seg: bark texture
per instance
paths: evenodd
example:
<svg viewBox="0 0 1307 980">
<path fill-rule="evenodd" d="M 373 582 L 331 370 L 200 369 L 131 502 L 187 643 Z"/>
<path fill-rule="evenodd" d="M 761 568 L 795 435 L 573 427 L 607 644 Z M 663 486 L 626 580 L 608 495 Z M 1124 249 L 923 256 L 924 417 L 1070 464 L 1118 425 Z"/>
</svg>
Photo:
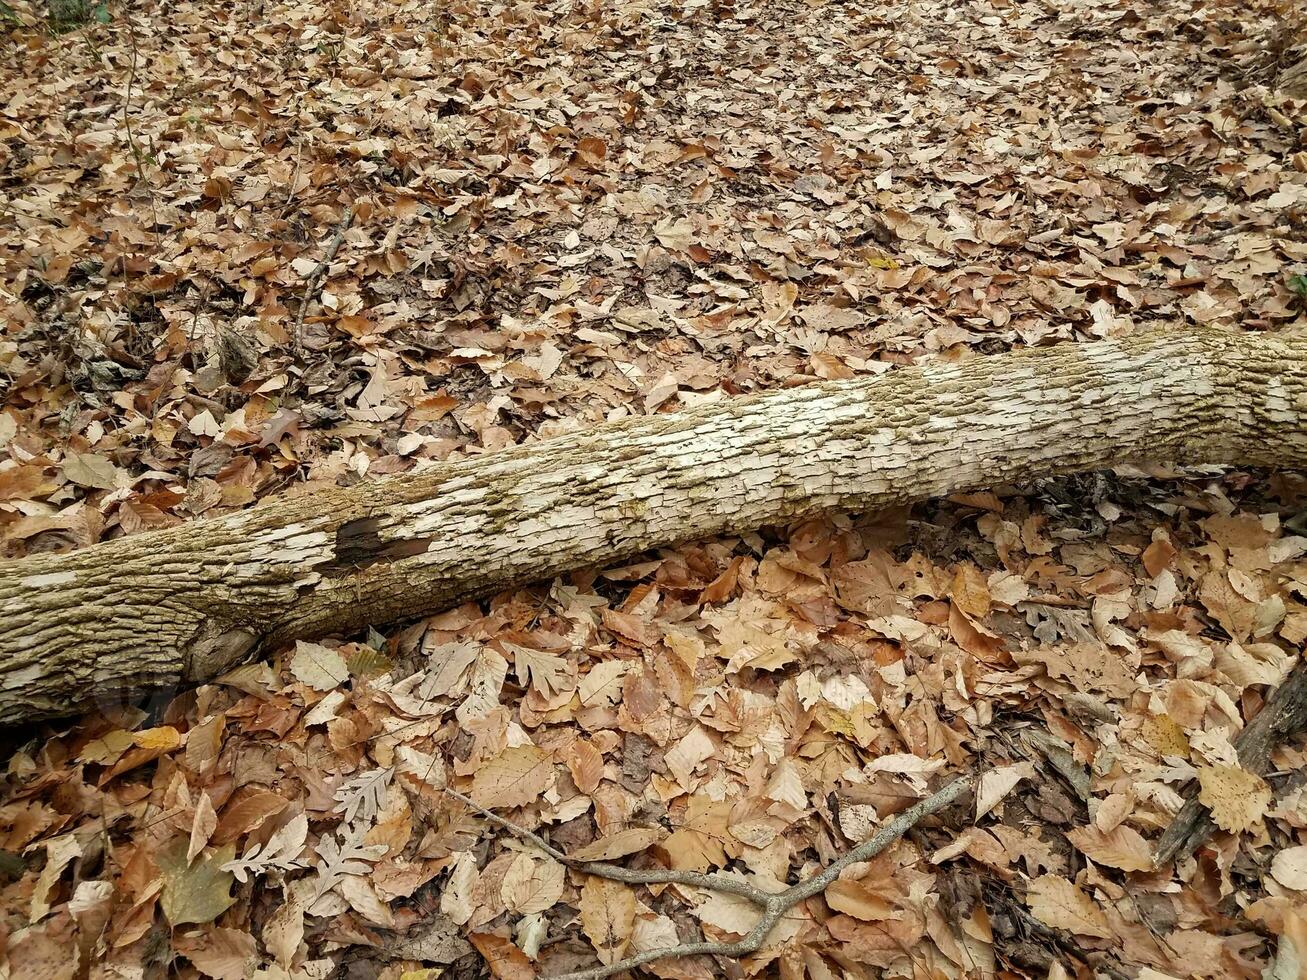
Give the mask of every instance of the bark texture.
<svg viewBox="0 0 1307 980">
<path fill-rule="evenodd" d="M 79 551 L 0 564 L 0 718 L 10 722 L 70 713 L 104 695 L 212 677 L 242 660 L 286 641 L 348 631 L 436 610 L 515 584 L 628 557 L 651 548 L 784 522 L 822 510 L 867 510 L 944 493 L 1146 459 L 1236 465 L 1300 466 L 1307 461 L 1307 335 L 1164 332 L 1118 341 L 1074 345 L 896 370 L 878 379 L 818 384 L 626 422 L 360 486 L 283 499 L 237 514 L 116 540 Z"/>
</svg>

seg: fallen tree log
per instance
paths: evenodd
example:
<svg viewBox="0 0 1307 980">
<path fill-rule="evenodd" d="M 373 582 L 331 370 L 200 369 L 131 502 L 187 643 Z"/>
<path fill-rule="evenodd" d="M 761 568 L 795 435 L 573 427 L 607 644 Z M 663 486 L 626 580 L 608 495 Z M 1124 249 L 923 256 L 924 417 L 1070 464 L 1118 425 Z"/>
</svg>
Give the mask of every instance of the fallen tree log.
<svg viewBox="0 0 1307 980">
<path fill-rule="evenodd" d="M 347 489 L 334 488 L 276 501 L 228 516 L 123 538 L 69 553 L 0 563 L 0 718 L 12 722 L 71 713 L 104 695 L 209 678 L 279 644 L 424 614 L 513 585 L 626 558 L 651 548 L 775 524 L 823 510 L 865 510 L 950 492 L 1137 461 L 1296 467 L 1307 461 L 1307 335 L 1171 332 L 900 369 L 876 379 L 816 384 L 621 423 Z"/>
</svg>

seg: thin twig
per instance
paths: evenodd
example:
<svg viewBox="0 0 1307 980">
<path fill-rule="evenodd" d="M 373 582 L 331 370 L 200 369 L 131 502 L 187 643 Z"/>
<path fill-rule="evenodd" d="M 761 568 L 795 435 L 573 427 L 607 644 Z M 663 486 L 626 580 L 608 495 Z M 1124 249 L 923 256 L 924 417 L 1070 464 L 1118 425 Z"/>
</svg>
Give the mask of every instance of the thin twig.
<svg viewBox="0 0 1307 980">
<path fill-rule="evenodd" d="M 328 267 L 334 259 L 355 216 L 354 206 L 350 206 L 346 210 L 326 251 L 323 258 L 314 269 L 308 279 L 301 299 L 294 327 L 293 338 L 296 347 L 300 347 L 303 324 L 310 300 L 317 292 L 321 285 L 321 281 Z"/>
<path fill-rule="evenodd" d="M 791 908 L 823 891 L 850 865 L 871 859 L 902 837 L 921 820 L 951 804 L 975 783 L 974 773 L 958 779 L 894 817 L 875 834 L 813 876 L 777 894 L 771 894 L 727 876 L 673 871 L 640 872 L 601 862 L 581 862 L 568 858 L 537 835 L 481 807 L 463 795 L 446 788 L 446 792 L 464 802 L 490 821 L 538 847 L 557 860 L 586 873 L 628 883 L 674 883 L 691 885 L 739 895 L 759 906 L 763 914 L 747 935 L 735 942 L 696 942 L 645 951 L 614 963 L 558 976 L 551 980 L 600 980 L 661 959 L 708 955 L 737 958 L 749 955 L 761 949 L 769 933 Z"/>
<path fill-rule="evenodd" d="M 636 870 L 605 862 L 586 861 L 572 858 L 555 848 L 538 835 L 492 812 L 455 790 L 445 787 L 445 792 L 466 805 L 489 821 L 537 847 L 556 861 L 583 873 L 631 884 L 676 884 L 709 889 L 740 896 L 764 908 L 774 895 L 730 876 L 672 869 Z"/>
</svg>

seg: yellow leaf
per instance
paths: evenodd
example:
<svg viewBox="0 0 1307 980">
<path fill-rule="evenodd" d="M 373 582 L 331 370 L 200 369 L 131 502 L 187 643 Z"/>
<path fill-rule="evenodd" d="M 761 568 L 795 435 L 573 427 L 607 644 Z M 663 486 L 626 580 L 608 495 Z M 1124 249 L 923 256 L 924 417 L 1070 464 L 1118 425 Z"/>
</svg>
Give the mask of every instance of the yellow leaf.
<svg viewBox="0 0 1307 980">
<path fill-rule="evenodd" d="M 1163 756 L 1176 756 L 1187 758 L 1190 751 L 1190 743 L 1181 726 L 1167 714 L 1149 716 L 1144 720 L 1141 730 L 1143 736 L 1153 749 Z"/>
<path fill-rule="evenodd" d="M 134 733 L 133 740 L 138 747 L 162 754 L 176 749 L 180 744 L 180 735 L 176 728 L 164 726 L 144 730 Z"/>
<path fill-rule="evenodd" d="M 1214 765 L 1199 767 L 1198 772 L 1201 789 L 1199 796 L 1201 802 L 1210 809 L 1214 820 L 1221 829 L 1231 833 L 1241 833 L 1257 825 L 1263 818 L 1272 796 L 1270 788 L 1260 777 L 1237 766 Z"/>
</svg>

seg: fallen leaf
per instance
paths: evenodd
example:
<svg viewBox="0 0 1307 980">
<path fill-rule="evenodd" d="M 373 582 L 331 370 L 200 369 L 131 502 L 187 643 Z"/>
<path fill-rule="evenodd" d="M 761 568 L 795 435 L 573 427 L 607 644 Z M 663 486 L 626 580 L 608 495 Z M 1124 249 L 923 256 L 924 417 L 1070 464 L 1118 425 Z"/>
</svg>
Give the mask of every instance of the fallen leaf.
<svg viewBox="0 0 1307 980">
<path fill-rule="evenodd" d="M 1272 798 L 1271 789 L 1262 778 L 1237 766 L 1224 765 L 1198 766 L 1198 776 L 1201 788 L 1199 798 L 1211 811 L 1213 819 L 1221 829 L 1236 834 L 1249 830 L 1260 823 Z"/>
<path fill-rule="evenodd" d="M 474 776 L 470 797 L 480 805 L 489 809 L 518 807 L 537 800 L 555 782 L 555 773 L 550 754 L 534 745 L 523 745 L 509 748 L 479 769 Z"/>
<path fill-rule="evenodd" d="M 210 923 L 234 903 L 235 899 L 230 893 L 235 877 L 220 868 L 234 857 L 235 845 L 228 845 L 198 859 L 192 864 L 187 861 L 188 840 L 176 839 L 156 853 L 155 859 L 164 877 L 160 905 L 170 925 L 177 926 L 189 923 Z"/>
<path fill-rule="evenodd" d="M 636 910 L 636 897 L 631 888 L 622 883 L 594 876 L 587 876 L 581 890 L 579 907 L 583 931 L 594 947 L 601 962 L 609 965 L 622 958 L 626 951 L 634 930 Z"/>
<path fill-rule="evenodd" d="M 1152 851 L 1143 837 L 1131 828 L 1122 824 L 1105 833 L 1096 826 L 1080 828 L 1068 832 L 1067 837 L 1078 850 L 1097 863 L 1127 871 L 1149 871 L 1153 865 Z"/>
<path fill-rule="evenodd" d="M 1074 884 L 1066 879 L 1055 875 L 1044 875 L 1031 882 L 1027 894 L 1027 904 L 1032 914 L 1046 925 L 1070 931 L 1078 935 L 1107 939 L 1112 938 L 1112 933 L 1104 913 L 1094 901 Z"/>
</svg>

